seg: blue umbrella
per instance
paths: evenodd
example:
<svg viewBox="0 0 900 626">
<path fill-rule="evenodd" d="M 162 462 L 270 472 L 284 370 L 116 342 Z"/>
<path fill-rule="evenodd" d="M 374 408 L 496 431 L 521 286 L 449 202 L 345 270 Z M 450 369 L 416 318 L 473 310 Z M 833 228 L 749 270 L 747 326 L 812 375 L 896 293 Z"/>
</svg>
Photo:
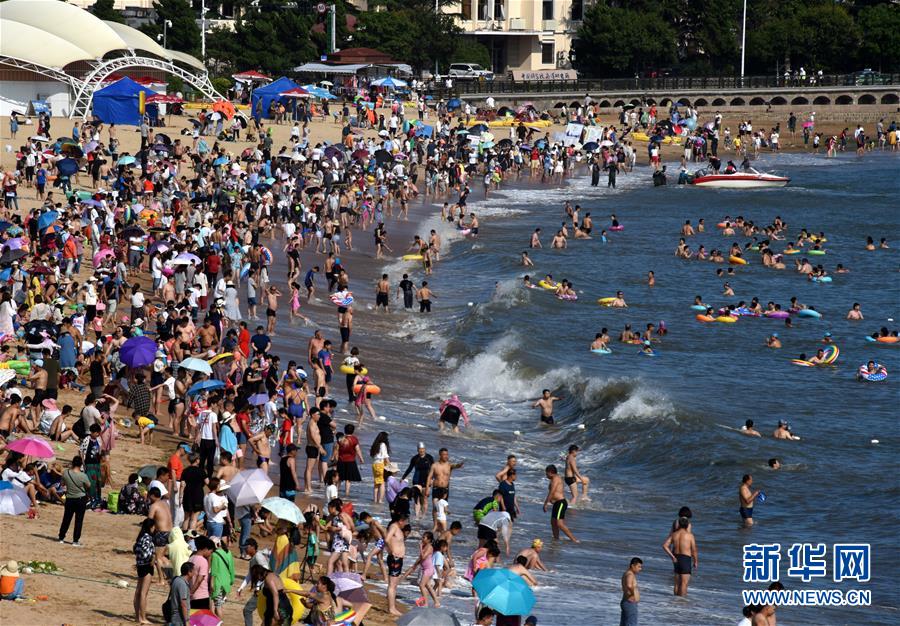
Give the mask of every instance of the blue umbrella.
<svg viewBox="0 0 900 626">
<path fill-rule="evenodd" d="M 497 568 L 479 570 L 472 583 L 481 603 L 507 616 L 527 615 L 535 604 L 534 593 L 522 577 L 506 569 Z"/>
<path fill-rule="evenodd" d="M 48 211 L 40 216 L 38 220 L 38 229 L 43 230 L 54 223 L 58 219 L 59 215 L 57 211 Z"/>
<path fill-rule="evenodd" d="M 448 110 L 452 110 L 461 107 L 461 100 L 458 98 L 452 98 L 448 100 L 447 106 Z"/>
<path fill-rule="evenodd" d="M 590 141 L 592 142 L 588 142 L 583 145 L 583 149 L 586 151 L 592 151 L 596 150 L 599 146 L 598 142 Z"/>
<path fill-rule="evenodd" d="M 220 156 L 213 161 L 213 166 L 220 166 L 228 164 L 230 162 L 227 156 Z"/>
<path fill-rule="evenodd" d="M 4 232 L 8 229 L 13 225 L 11 222 L 5 221 L 0 221 L 0 233 Z"/>
<path fill-rule="evenodd" d="M 271 497 L 261 501 L 261 506 L 275 515 L 278 519 L 288 521 L 295 524 L 299 524 L 302 517 L 302 513 L 296 504 L 284 498 L 278 497 Z"/>
<path fill-rule="evenodd" d="M 392 77 L 385 77 L 371 82 L 371 85 L 377 87 L 385 87 L 393 89 L 400 87 L 406 87 L 407 83 L 399 79 L 396 79 Z"/>
<path fill-rule="evenodd" d="M 192 385 L 188 390 L 188 395 L 195 395 L 202 392 L 221 388 L 225 387 L 225 382 L 218 380 L 205 380 Z"/>
<path fill-rule="evenodd" d="M 480 134 L 489 130 L 489 128 L 486 124 L 480 123 L 472 126 L 468 129 L 470 134 Z"/>
<path fill-rule="evenodd" d="M 120 349 L 119 356 L 121 362 L 128 366 L 133 368 L 142 367 L 152 364 L 155 359 L 157 348 L 156 342 L 149 338 L 142 336 L 137 336 L 126 340 Z"/>
<path fill-rule="evenodd" d="M 129 155 L 120 158 L 117 163 L 121 166 L 133 165 L 136 161 L 136 157 Z"/>
<path fill-rule="evenodd" d="M 248 401 L 251 405 L 258 406 L 266 404 L 269 400 L 269 396 L 263 393 L 259 393 L 253 395 L 248 398 Z"/>
<path fill-rule="evenodd" d="M 62 176 L 71 176 L 77 172 L 79 168 L 77 161 L 71 158 L 64 158 L 56 163 L 57 169 Z"/>
</svg>

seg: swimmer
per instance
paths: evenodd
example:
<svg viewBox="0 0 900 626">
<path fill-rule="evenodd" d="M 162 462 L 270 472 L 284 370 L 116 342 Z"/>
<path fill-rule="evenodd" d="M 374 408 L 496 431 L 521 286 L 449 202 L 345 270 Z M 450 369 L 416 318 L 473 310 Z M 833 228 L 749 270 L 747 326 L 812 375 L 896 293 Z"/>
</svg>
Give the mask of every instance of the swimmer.
<svg viewBox="0 0 900 626">
<path fill-rule="evenodd" d="M 693 304 L 695 306 L 703 306 L 709 308 L 702 302 L 702 298 L 700 295 L 696 295 Z"/>
<path fill-rule="evenodd" d="M 697 233 L 704 233 L 705 231 L 705 223 L 703 218 L 702 218 L 698 220 Z"/>
<path fill-rule="evenodd" d="M 617 291 L 615 298 L 610 304 L 609 306 L 615 308 L 627 308 L 628 306 L 624 299 L 623 291 Z"/>
<path fill-rule="evenodd" d="M 773 433 L 773 438 L 781 440 L 798 440 L 801 438 L 791 432 L 789 424 L 785 421 L 779 420 L 778 424 Z"/>
<path fill-rule="evenodd" d="M 566 459 L 565 482 L 569 487 L 572 494 L 571 505 L 577 504 L 579 497 L 578 493 L 579 485 L 583 486 L 581 498 L 583 500 L 589 501 L 588 491 L 590 482 L 589 478 L 580 473 L 577 466 L 577 455 L 580 450 L 579 446 L 573 444 L 569 446 Z"/>
<path fill-rule="evenodd" d="M 561 400 L 562 398 L 552 395 L 550 389 L 544 389 L 542 392 L 542 397 L 537 400 L 533 403 L 532 408 L 540 408 L 540 423 L 550 425 L 554 424 L 555 420 L 553 416 L 553 405 L 555 401 Z"/>
<path fill-rule="evenodd" d="M 694 236 L 695 232 L 691 224 L 690 220 L 686 220 L 684 224 L 681 229 L 681 234 L 683 237 Z"/>
<path fill-rule="evenodd" d="M 735 294 L 728 282 L 725 282 L 723 286 L 723 295 L 728 296 L 734 296 Z"/>
<path fill-rule="evenodd" d="M 575 225 L 573 228 L 574 238 L 583 240 L 586 239 L 592 239 L 589 234 L 583 231 L 579 226 Z"/>
<path fill-rule="evenodd" d="M 536 288 L 536 285 L 532 284 L 531 280 L 529 275 L 525 275 L 523 278 L 523 287 L 530 289 L 532 289 Z"/>
<path fill-rule="evenodd" d="M 567 240 L 562 230 L 560 230 L 553 238 L 551 242 L 551 249 L 565 249 L 567 246 Z"/>
<path fill-rule="evenodd" d="M 885 237 L 880 239 L 879 248 L 882 249 L 889 249 L 890 247 Z"/>
<path fill-rule="evenodd" d="M 818 365 L 825 364 L 825 357 L 824 350 L 820 348 L 817 351 L 816 355 L 809 359 L 809 362 Z M 801 355 L 802 358 L 805 355 Z"/>
<path fill-rule="evenodd" d="M 648 286 L 651 287 L 655 286 L 655 273 L 652 271 L 648 271 L 647 280 Z"/>
<path fill-rule="evenodd" d="M 532 233 L 530 243 L 530 247 L 533 249 L 538 249 L 543 247 L 540 240 L 541 228 L 536 228 L 534 232 Z"/>
<path fill-rule="evenodd" d="M 823 337 L 822 342 L 824 344 L 829 345 L 833 345 L 833 337 L 831 332 L 826 332 Z"/>
<path fill-rule="evenodd" d="M 771 348 L 775 348 L 777 349 L 782 347 L 782 343 L 781 343 L 777 333 L 773 333 L 767 338 L 766 343 L 767 347 Z"/>
<path fill-rule="evenodd" d="M 841 263 L 838 263 L 835 269 L 835 273 L 839 274 L 848 273 L 851 271 L 849 269 L 844 267 Z"/>
<path fill-rule="evenodd" d="M 741 433 L 748 436 L 758 437 L 762 437 L 761 433 L 754 429 L 754 420 L 750 419 L 747 419 L 744 426 L 741 429 Z"/>
<path fill-rule="evenodd" d="M 860 307 L 860 303 L 856 302 L 852 306 L 851 310 L 847 312 L 846 320 L 863 320 L 864 318 Z"/>
<path fill-rule="evenodd" d="M 867 237 L 866 245 L 865 246 L 865 250 L 870 251 L 874 251 L 876 248 L 874 243 L 874 239 L 871 237 Z"/>
<path fill-rule="evenodd" d="M 770 458 L 767 463 L 770 468 L 774 471 L 778 470 L 782 467 L 782 463 L 776 458 Z"/>
<path fill-rule="evenodd" d="M 641 346 L 640 351 L 644 354 L 651 355 L 655 354 L 650 341 L 648 340 L 644 340 Z"/>
<path fill-rule="evenodd" d="M 590 350 L 604 350 L 608 349 L 607 345 L 609 340 L 608 336 L 605 333 L 605 328 L 603 333 L 596 333 L 594 341 L 590 345 Z"/>
<path fill-rule="evenodd" d="M 534 267 L 533 261 L 531 260 L 527 251 L 523 251 L 521 257 L 521 262 L 522 266 L 527 267 Z"/>
</svg>

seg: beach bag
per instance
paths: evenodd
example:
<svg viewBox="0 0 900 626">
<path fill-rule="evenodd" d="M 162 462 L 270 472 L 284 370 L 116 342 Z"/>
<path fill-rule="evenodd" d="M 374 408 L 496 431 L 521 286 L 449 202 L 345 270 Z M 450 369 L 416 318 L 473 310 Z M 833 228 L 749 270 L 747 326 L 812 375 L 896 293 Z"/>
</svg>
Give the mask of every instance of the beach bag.
<svg viewBox="0 0 900 626">
<path fill-rule="evenodd" d="M 112 491 L 107 494 L 107 510 L 112 513 L 119 513 L 119 499 L 120 491 Z"/>
</svg>

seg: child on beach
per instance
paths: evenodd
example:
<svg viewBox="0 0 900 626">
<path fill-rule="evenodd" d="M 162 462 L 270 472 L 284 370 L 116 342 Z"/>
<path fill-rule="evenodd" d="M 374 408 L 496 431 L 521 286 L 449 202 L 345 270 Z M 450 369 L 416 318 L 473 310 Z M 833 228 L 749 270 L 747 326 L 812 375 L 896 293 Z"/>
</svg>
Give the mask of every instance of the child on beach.
<svg viewBox="0 0 900 626">
<path fill-rule="evenodd" d="M 418 584 L 422 597 L 417 601 L 417 605 L 428 606 L 428 600 L 430 597 L 435 607 L 440 607 L 440 600 L 436 593 L 434 585 L 436 573 L 433 558 L 434 550 L 433 546 L 434 536 L 431 531 L 425 531 L 422 536 L 419 548 L 419 556 L 415 562 L 400 579 L 406 579 L 418 566 L 421 566 L 421 570 Z"/>
<path fill-rule="evenodd" d="M 310 319 L 300 313 L 301 304 L 300 303 L 300 285 L 295 282 L 290 283 L 291 295 L 290 321 L 293 322 L 295 318 L 302 318 L 306 323 L 310 323 Z"/>
<path fill-rule="evenodd" d="M 447 530 L 447 517 L 449 504 L 446 498 L 448 494 L 446 488 L 438 488 L 434 490 L 433 523 L 432 533 L 442 533 Z"/>
</svg>

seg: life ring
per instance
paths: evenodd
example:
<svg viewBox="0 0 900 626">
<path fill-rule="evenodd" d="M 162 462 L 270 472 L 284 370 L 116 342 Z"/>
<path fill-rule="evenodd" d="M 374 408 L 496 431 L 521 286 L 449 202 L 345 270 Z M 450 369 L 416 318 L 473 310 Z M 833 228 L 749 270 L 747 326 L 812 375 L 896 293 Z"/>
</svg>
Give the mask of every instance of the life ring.
<svg viewBox="0 0 900 626">
<path fill-rule="evenodd" d="M 887 377 L 888 373 L 885 367 L 876 362 L 874 365 L 877 371 L 873 372 L 869 372 L 866 364 L 861 365 L 857 373 L 857 379 L 862 381 L 873 382 L 883 382 Z"/>
<path fill-rule="evenodd" d="M 15 360 L 9 360 L 11 361 L 0 362 L 0 369 L 10 369 L 21 375 L 28 375 L 31 371 L 31 365 L 29 361 Z"/>
<path fill-rule="evenodd" d="M 802 309 L 797 312 L 798 317 L 819 319 L 823 316 L 821 313 L 813 309 Z"/>
<path fill-rule="evenodd" d="M 810 250 L 805 254 L 807 254 L 811 256 L 821 256 L 826 255 L 826 251 L 822 250 Z"/>
<path fill-rule="evenodd" d="M 830 364 L 834 363 L 837 359 L 840 353 L 839 348 L 835 345 L 830 345 L 823 350 L 825 354 L 824 361 L 825 364 Z"/>
<path fill-rule="evenodd" d="M 348 291 L 334 292 L 330 297 L 331 302 L 337 306 L 342 307 L 348 307 L 352 305 L 354 301 L 353 297 L 352 292 Z"/>
<path fill-rule="evenodd" d="M 546 290 L 556 290 L 559 284 L 554 283 L 550 283 L 543 279 L 538 281 L 537 285 L 542 288 Z"/>
<path fill-rule="evenodd" d="M 770 318 L 777 319 L 785 319 L 791 316 L 788 311 L 783 311 L 777 310 L 775 311 L 768 311 L 764 313 L 765 316 Z"/>
<path fill-rule="evenodd" d="M 611 307 L 613 303 L 616 299 L 615 297 L 603 297 L 605 298 L 601 298 L 597 301 L 601 306 L 610 307 Z"/>
<path fill-rule="evenodd" d="M 602 348 L 600 349 L 593 349 L 589 350 L 593 353 L 598 354 L 611 354 L 612 352 L 610 349 L 606 348 Z"/>
<path fill-rule="evenodd" d="M 818 276 L 812 278 L 812 282 L 821 283 L 831 283 L 832 281 L 832 277 L 830 276 Z"/>
<path fill-rule="evenodd" d="M 405 261 L 421 261 L 424 259 L 423 255 L 419 254 L 409 254 L 402 256 L 402 260 Z"/>
<path fill-rule="evenodd" d="M 792 364 L 805 367 L 814 367 L 817 365 L 809 361 L 798 359 L 792 359 L 791 362 Z"/>
<path fill-rule="evenodd" d="M 562 295 L 557 295 L 557 298 L 561 300 L 570 301 L 576 301 L 578 298 L 577 294 L 560 294 Z"/>
<path fill-rule="evenodd" d="M 381 391 L 380 387 L 376 385 L 371 383 L 366 383 L 366 393 L 369 395 L 380 395 Z M 361 384 L 355 384 L 353 388 L 354 394 L 358 394 L 361 388 Z"/>
<path fill-rule="evenodd" d="M 737 318 L 730 315 L 721 315 L 714 318 L 716 322 L 729 324 L 737 322 Z"/>
<path fill-rule="evenodd" d="M 342 364 L 339 368 L 339 371 L 344 374 L 349 375 L 355 374 L 357 373 L 354 367 L 350 365 L 346 365 Z M 364 367 L 361 371 L 361 375 L 365 375 L 368 373 L 368 369 Z"/>
<path fill-rule="evenodd" d="M 273 257 L 271 251 L 266 247 L 260 247 L 260 257 L 262 265 L 271 265 L 273 261 Z"/>
<path fill-rule="evenodd" d="M 803 251 L 796 249 L 793 249 L 789 250 L 785 250 L 782 254 L 788 255 L 792 255 L 801 253 Z"/>
<path fill-rule="evenodd" d="M 712 316 L 703 314 L 705 315 L 698 314 L 695 317 L 696 320 L 702 322 L 712 322 L 717 321 L 715 320 L 717 319 Z"/>
<path fill-rule="evenodd" d="M 720 222 L 716 224 L 717 228 L 723 229 L 729 227 L 731 223 L 727 222 Z"/>
<path fill-rule="evenodd" d="M 708 307 L 704 305 L 699 304 L 691 305 L 691 309 L 695 311 L 700 311 L 704 312 L 706 311 Z"/>
<path fill-rule="evenodd" d="M 876 339 L 877 342 L 884 343 L 892 344 L 900 342 L 900 337 L 894 336 L 883 336 Z"/>
<path fill-rule="evenodd" d="M 615 232 L 623 231 L 625 226 L 621 225 L 617 225 L 619 226 L 611 226 L 608 230 Z"/>
<path fill-rule="evenodd" d="M 729 258 L 729 263 L 735 265 L 747 265 L 748 261 L 742 258 L 737 256 L 731 255 Z"/>
</svg>

